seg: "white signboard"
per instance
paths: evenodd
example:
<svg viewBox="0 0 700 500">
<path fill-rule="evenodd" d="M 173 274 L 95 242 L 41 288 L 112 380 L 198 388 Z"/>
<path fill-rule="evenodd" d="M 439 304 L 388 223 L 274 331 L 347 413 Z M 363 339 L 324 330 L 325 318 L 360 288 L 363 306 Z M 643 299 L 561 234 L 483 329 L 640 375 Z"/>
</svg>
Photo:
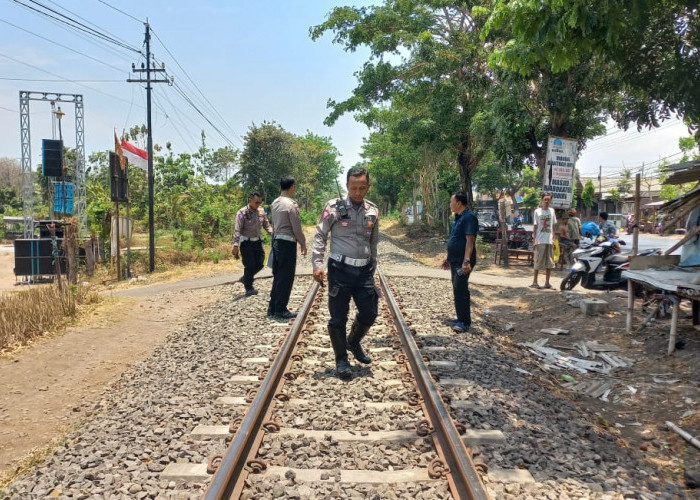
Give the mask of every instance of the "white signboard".
<svg viewBox="0 0 700 500">
<path fill-rule="evenodd" d="M 574 175 L 575 163 L 577 156 L 577 140 L 549 136 L 543 182 L 543 192 L 548 192 L 552 193 L 552 201 L 550 206 L 557 208 L 571 208 L 574 189 Z"/>
</svg>

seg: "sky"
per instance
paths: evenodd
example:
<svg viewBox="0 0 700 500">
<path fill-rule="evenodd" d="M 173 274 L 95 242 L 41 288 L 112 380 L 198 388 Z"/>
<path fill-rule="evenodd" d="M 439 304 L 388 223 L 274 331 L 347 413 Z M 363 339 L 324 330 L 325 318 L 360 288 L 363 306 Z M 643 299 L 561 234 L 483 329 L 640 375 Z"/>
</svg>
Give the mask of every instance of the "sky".
<svg viewBox="0 0 700 500">
<path fill-rule="evenodd" d="M 20 158 L 19 90 L 83 95 L 86 153 L 113 148 L 113 133 L 146 122 L 144 85 L 128 82 L 132 62 L 139 66 L 145 57 L 129 48 L 144 50 L 144 20 L 148 19 L 154 33 L 151 49 L 156 61 L 164 63 L 181 91 L 199 108 L 212 125 L 190 106 L 173 85 L 153 84 L 153 142 L 162 145 L 169 140 L 176 152 L 191 152 L 199 148 L 201 130 L 205 130 L 210 149 L 229 145 L 242 149 L 243 138 L 251 126 L 272 121 L 300 136 L 308 131 L 331 138 L 341 154 L 340 160 L 345 170 L 360 161 L 361 146 L 369 131 L 349 114 L 340 118 L 332 128 L 324 126 L 328 99 L 345 100 L 357 83 L 354 74 L 368 58 L 368 51 L 345 52 L 328 34 L 314 42 L 309 37 L 309 27 L 322 23 L 335 5 L 371 5 L 376 1 L 296 0 L 200 0 L 196 2 L 177 0 L 0 0 L 0 157 Z M 608 136 L 591 141 L 576 163 L 582 176 L 597 175 L 600 165 L 604 176 L 614 174 L 624 167 L 638 169 L 643 163 L 650 166 L 667 156 L 671 162 L 679 158 L 678 137 L 688 135 L 684 126 L 675 120 L 654 131 L 619 131 L 610 123 Z M 30 102 L 30 125 L 33 169 L 41 160 L 41 139 L 53 137 L 50 103 L 34 101 Z M 35 8 L 38 2 L 122 41 L 128 49 L 77 32 L 22 6 L 20 2 Z M 75 113 L 73 104 L 63 104 L 62 133 L 67 146 L 75 147 Z"/>
</svg>

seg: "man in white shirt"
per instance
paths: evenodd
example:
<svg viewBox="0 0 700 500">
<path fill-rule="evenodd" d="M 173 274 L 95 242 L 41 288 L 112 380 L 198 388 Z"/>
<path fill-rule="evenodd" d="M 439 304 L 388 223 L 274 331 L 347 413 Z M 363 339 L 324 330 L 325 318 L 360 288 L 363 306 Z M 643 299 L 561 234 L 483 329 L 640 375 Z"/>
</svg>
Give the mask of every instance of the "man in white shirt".
<svg viewBox="0 0 700 500">
<path fill-rule="evenodd" d="M 551 269 L 554 268 L 553 247 L 553 229 L 557 222 L 554 209 L 549 207 L 552 197 L 551 193 L 545 192 L 542 196 L 541 206 L 534 211 L 533 220 L 534 226 L 533 233 L 534 263 L 534 273 L 533 282 L 529 287 L 537 289 L 541 288 L 551 289 L 550 278 Z M 538 283 L 538 275 L 540 270 L 545 270 L 545 282 L 543 288 Z"/>
</svg>

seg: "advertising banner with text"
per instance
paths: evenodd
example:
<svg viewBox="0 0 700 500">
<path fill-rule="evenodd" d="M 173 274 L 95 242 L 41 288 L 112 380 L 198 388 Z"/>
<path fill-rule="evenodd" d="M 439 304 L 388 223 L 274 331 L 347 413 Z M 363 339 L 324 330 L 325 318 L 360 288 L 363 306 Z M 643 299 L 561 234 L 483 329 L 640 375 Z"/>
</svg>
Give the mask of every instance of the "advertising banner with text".
<svg viewBox="0 0 700 500">
<path fill-rule="evenodd" d="M 552 202 L 550 206 L 557 208 L 571 208 L 574 189 L 574 172 L 577 155 L 577 140 L 549 136 L 543 182 L 543 192 L 548 192 L 552 193 Z"/>
</svg>

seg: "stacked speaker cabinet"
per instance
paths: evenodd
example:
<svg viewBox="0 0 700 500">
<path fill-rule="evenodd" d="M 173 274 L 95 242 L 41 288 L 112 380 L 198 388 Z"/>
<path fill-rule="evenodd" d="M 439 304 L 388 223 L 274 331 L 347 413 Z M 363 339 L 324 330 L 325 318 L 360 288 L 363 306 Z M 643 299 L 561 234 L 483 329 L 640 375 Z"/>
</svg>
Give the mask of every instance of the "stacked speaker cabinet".
<svg viewBox="0 0 700 500">
<path fill-rule="evenodd" d="M 63 144 L 61 140 L 42 139 L 42 172 L 44 176 L 55 177 L 61 177 L 63 174 Z"/>
<path fill-rule="evenodd" d="M 15 262 L 14 273 L 17 276 L 56 275 L 56 269 L 54 262 L 52 239 L 16 239 L 14 243 Z M 67 265 L 64 252 L 61 248 L 62 239 L 57 239 L 57 244 L 59 255 L 59 262 L 61 274 L 65 274 L 67 269 Z"/>
<path fill-rule="evenodd" d="M 128 165 L 121 167 L 120 159 L 118 155 L 110 151 L 110 162 L 111 196 L 111 200 L 117 202 L 128 202 Z"/>
</svg>

